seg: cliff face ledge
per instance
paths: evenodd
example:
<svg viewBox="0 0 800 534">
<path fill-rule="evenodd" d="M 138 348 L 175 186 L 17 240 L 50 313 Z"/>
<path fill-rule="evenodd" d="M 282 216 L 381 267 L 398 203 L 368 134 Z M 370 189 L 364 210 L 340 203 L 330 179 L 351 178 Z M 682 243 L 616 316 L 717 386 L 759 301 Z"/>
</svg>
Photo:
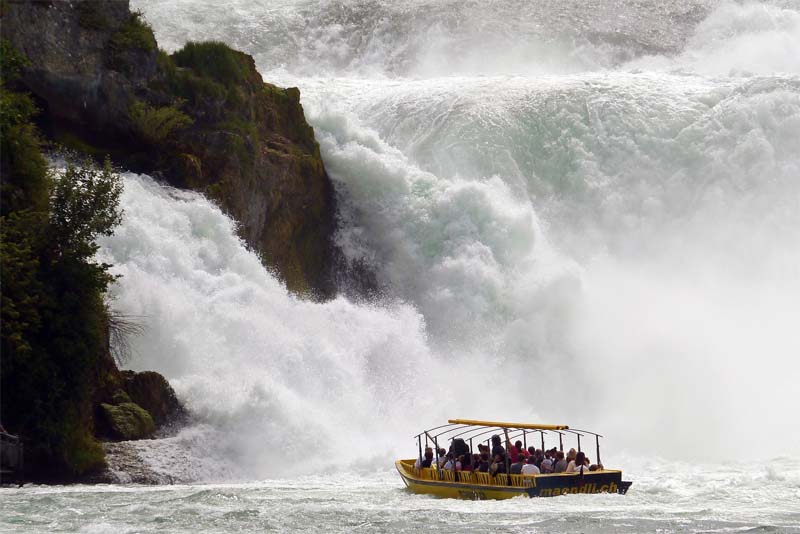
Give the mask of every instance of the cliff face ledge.
<svg viewBox="0 0 800 534">
<path fill-rule="evenodd" d="M 2 34 L 31 61 L 23 73 L 23 81 L 45 110 L 39 120 L 44 131 L 61 143 L 99 156 L 109 153 L 117 164 L 159 176 L 175 186 L 200 191 L 215 201 L 240 224 L 240 235 L 294 291 L 322 298 L 334 295 L 332 275 L 335 198 L 310 126 L 306 123 L 297 88 L 282 89 L 263 82 L 250 56 L 232 50 L 220 43 L 191 44 L 171 56 L 159 51 L 152 33 L 138 14 L 130 12 L 128 0 L 101 1 L 5 1 Z"/>
</svg>

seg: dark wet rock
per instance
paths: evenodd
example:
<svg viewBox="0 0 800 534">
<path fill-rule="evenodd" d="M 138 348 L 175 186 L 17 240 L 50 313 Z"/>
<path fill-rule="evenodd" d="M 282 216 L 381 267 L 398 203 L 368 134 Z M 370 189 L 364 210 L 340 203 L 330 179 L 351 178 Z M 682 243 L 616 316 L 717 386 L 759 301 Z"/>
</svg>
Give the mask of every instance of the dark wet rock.
<svg viewBox="0 0 800 534">
<path fill-rule="evenodd" d="M 185 409 L 178 400 L 176 395 L 169 383 L 161 374 L 151 371 L 139 372 L 123 371 L 124 388 L 132 401 L 146 410 L 151 416 L 157 427 L 172 423 L 185 417 Z"/>
</svg>

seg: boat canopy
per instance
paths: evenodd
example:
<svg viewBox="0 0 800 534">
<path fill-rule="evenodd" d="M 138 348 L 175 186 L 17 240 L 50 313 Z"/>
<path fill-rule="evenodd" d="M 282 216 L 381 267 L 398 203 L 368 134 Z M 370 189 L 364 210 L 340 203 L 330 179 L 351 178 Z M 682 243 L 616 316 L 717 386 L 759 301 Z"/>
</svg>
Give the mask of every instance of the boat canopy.
<svg viewBox="0 0 800 534">
<path fill-rule="evenodd" d="M 577 438 L 577 449 L 581 451 L 581 438 L 588 434 L 594 436 L 598 463 L 600 462 L 600 449 L 599 440 L 602 435 L 589 431 L 571 428 L 567 425 L 560 425 L 525 423 L 504 422 L 463 419 L 449 419 L 447 424 L 437 426 L 421 432 L 414 437 L 418 439 L 419 457 L 422 458 L 423 438 L 426 448 L 431 441 L 438 449 L 441 441 L 446 440 L 452 441 L 458 438 L 469 442 L 469 450 L 473 451 L 472 440 L 489 442 L 489 435 L 495 433 L 501 429 L 507 432 L 507 439 L 512 440 L 521 438 L 526 449 L 528 447 L 528 434 L 539 434 L 541 450 L 545 450 L 545 434 L 553 433 L 558 435 L 560 451 L 564 451 L 563 437 L 571 435 Z"/>
<path fill-rule="evenodd" d="M 552 425 L 536 424 L 520 423 L 498 422 L 462 419 L 449 419 L 448 423 L 453 424 L 473 426 L 491 427 L 512 429 L 539 430 L 568 430 L 570 426 L 564 425 Z"/>
</svg>

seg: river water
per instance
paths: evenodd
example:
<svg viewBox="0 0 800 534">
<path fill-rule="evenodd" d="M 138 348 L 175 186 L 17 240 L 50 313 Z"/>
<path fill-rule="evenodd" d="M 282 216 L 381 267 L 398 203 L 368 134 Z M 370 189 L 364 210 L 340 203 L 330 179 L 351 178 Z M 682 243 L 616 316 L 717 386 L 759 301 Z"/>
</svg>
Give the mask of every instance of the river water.
<svg viewBox="0 0 800 534">
<path fill-rule="evenodd" d="M 778 457 L 767 465 L 737 464 L 702 465 L 626 458 L 624 462 L 635 483 L 628 495 L 575 495 L 540 499 L 516 498 L 504 501 L 463 501 L 411 495 L 402 490 L 397 474 L 389 471 L 346 472 L 336 477 L 311 476 L 246 483 L 160 486 L 98 486 L 32 487 L 4 493 L 0 529 L 10 532 L 86 532 L 93 533 L 278 531 L 371 532 L 700 532 L 800 532 L 800 461 Z"/>
<path fill-rule="evenodd" d="M 140 321 L 145 333 L 132 340 L 131 369 L 157 369 L 169 379 L 196 422 L 174 436 L 126 445 L 141 465 L 173 486 L 32 487 L 3 493 L 1 529 L 35 531 L 430 530 L 521 531 L 796 531 L 800 521 L 800 427 L 794 390 L 800 371 L 800 80 L 800 5 L 794 1 L 738 2 L 707 0 L 571 0 L 558 2 L 421 0 L 263 1 L 134 0 L 168 51 L 189 40 L 218 39 L 252 55 L 266 81 L 297 88 L 339 197 L 341 223 L 336 238 L 349 260 L 369 263 L 385 291 L 378 301 L 309 302 L 292 295 L 235 236 L 235 223 L 197 194 L 171 190 L 144 176 L 125 173 L 124 222 L 99 253 L 123 277 L 113 290 L 113 308 Z M 634 484 L 628 495 L 572 496 L 536 501 L 460 502 L 408 495 L 391 466 L 394 458 L 415 456 L 414 434 L 453 417 L 568 424 L 601 432 L 606 467 L 620 467 Z M 110 460 L 121 481 L 130 480 L 113 454 Z M 335 483 L 314 474 L 338 472 Z"/>
</svg>

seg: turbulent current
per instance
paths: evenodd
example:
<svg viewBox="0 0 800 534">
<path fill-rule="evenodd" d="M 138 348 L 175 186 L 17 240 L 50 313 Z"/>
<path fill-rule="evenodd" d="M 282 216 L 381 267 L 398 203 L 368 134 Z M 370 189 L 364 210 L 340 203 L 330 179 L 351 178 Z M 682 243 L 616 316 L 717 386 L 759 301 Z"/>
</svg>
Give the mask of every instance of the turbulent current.
<svg viewBox="0 0 800 534">
<path fill-rule="evenodd" d="M 265 81 L 298 88 L 340 201 L 338 241 L 347 258 L 372 267 L 386 295 L 376 302 L 308 302 L 292 295 L 235 236 L 235 223 L 200 196 L 163 187 L 146 176 L 125 174 L 124 222 L 99 253 L 122 277 L 113 290 L 112 308 L 142 323 L 129 366 L 163 372 L 193 414 L 194 425 L 171 438 L 135 444 L 136 452 L 151 469 L 192 486 L 28 489 L 10 517 L 17 528 L 108 531 L 214 531 L 284 529 L 356 530 L 639 531 L 800 530 L 800 428 L 795 389 L 800 368 L 800 6 L 793 0 L 761 2 L 622 0 L 605 1 L 305 0 L 133 0 L 169 51 L 190 40 L 217 39 L 253 55 Z M 573 496 L 544 501 L 453 503 L 405 494 L 391 468 L 392 458 L 415 456 L 413 434 L 452 416 L 569 424 L 605 434 L 606 465 L 623 468 L 634 484 L 628 496 Z M 333 487 L 319 473 L 342 473 Z"/>
</svg>

